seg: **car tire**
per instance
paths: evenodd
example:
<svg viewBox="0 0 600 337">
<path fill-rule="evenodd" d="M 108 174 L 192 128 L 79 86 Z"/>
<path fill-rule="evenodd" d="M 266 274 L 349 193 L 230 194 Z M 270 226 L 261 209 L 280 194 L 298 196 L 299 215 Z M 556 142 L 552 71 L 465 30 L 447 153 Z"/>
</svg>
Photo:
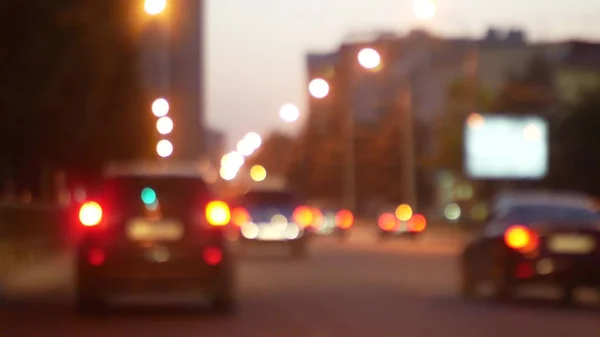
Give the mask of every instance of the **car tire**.
<svg viewBox="0 0 600 337">
<path fill-rule="evenodd" d="M 211 303 L 211 312 L 220 315 L 225 315 L 227 316 L 236 314 L 237 310 L 237 300 L 232 296 L 228 294 L 218 295 L 214 297 Z"/>
<path fill-rule="evenodd" d="M 575 301 L 575 287 L 570 285 L 567 285 L 562 287 L 562 293 L 560 299 L 560 303 L 564 305 L 572 305 Z"/>
<path fill-rule="evenodd" d="M 513 281 L 509 279 L 505 269 L 500 267 L 495 267 L 497 268 L 493 268 L 491 275 L 490 282 L 492 289 L 492 297 L 496 300 L 502 301 L 506 301 L 511 300 L 514 296 L 514 291 L 516 287 Z"/>
<path fill-rule="evenodd" d="M 460 286 L 460 293 L 463 298 L 472 299 L 477 297 L 477 288 L 478 286 L 477 281 L 473 274 L 468 262 L 463 260 L 461 263 Z"/>
</svg>

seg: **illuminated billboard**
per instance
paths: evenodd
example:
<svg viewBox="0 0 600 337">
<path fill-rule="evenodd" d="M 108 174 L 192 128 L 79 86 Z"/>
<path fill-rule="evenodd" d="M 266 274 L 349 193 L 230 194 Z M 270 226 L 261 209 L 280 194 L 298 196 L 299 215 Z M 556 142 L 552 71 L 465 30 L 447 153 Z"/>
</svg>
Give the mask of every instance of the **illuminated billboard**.
<svg viewBox="0 0 600 337">
<path fill-rule="evenodd" d="M 464 139 L 465 153 L 465 167 L 466 173 L 470 178 L 477 179 L 542 179 L 547 175 L 548 169 L 549 147 L 549 129 L 548 124 L 543 118 L 532 116 L 514 116 L 494 114 L 483 114 L 473 113 L 466 120 Z"/>
</svg>

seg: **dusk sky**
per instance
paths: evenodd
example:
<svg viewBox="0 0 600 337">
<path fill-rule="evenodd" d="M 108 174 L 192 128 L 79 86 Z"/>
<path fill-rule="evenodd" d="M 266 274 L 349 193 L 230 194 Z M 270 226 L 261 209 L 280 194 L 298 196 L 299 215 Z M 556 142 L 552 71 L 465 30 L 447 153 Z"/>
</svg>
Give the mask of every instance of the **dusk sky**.
<svg viewBox="0 0 600 337">
<path fill-rule="evenodd" d="M 305 56 L 308 51 L 327 51 L 335 49 L 348 33 L 380 31 L 406 32 L 412 28 L 426 26 L 438 35 L 481 37 L 489 27 L 525 29 L 531 40 L 553 40 L 572 37 L 582 37 L 600 40 L 600 0 L 437 0 L 438 12 L 434 20 L 428 23 L 416 20 L 412 9 L 414 0 L 371 0 L 367 1 L 341 0 L 206 0 L 207 8 L 206 38 L 208 78 L 206 79 L 208 124 L 226 132 L 230 149 L 246 132 L 255 131 L 263 135 L 274 129 L 293 131 L 302 123 L 301 118 L 295 126 L 287 125 L 279 119 L 279 108 L 286 102 L 296 103 L 305 114 L 307 96 L 306 91 Z"/>
</svg>

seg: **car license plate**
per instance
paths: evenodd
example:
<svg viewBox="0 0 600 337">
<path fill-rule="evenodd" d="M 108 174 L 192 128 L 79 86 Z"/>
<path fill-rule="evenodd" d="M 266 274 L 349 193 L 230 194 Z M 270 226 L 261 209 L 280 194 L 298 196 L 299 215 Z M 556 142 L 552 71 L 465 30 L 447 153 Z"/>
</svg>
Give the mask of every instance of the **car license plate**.
<svg viewBox="0 0 600 337">
<path fill-rule="evenodd" d="M 183 236 L 183 227 L 179 221 L 172 220 L 150 221 L 143 219 L 132 219 L 127 226 L 127 237 L 133 241 L 175 241 L 181 239 Z"/>
<path fill-rule="evenodd" d="M 594 238 L 586 235 L 569 235 L 565 234 L 563 235 L 555 235 L 549 238 L 548 242 L 548 246 L 549 250 L 555 253 L 572 254 L 585 254 L 589 253 L 594 250 L 596 244 Z"/>
<path fill-rule="evenodd" d="M 259 232 L 258 239 L 263 240 L 280 240 L 284 239 L 283 232 L 280 226 L 266 225 L 260 225 L 259 228 Z"/>
</svg>

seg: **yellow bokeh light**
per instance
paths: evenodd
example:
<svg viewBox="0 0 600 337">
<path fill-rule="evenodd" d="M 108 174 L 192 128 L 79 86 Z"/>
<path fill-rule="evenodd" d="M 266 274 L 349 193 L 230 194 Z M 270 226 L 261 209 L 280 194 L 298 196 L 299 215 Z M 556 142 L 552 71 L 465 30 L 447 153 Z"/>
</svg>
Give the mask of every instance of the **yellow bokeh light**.
<svg viewBox="0 0 600 337">
<path fill-rule="evenodd" d="M 163 12 L 166 8 L 167 4 L 167 0 L 145 0 L 144 7 L 145 10 L 147 14 L 152 15 L 157 15 Z"/>
<path fill-rule="evenodd" d="M 403 204 L 396 208 L 395 214 L 398 219 L 402 221 L 407 221 L 411 218 L 413 213 L 412 209 L 409 205 Z"/>
<path fill-rule="evenodd" d="M 174 125 L 172 119 L 169 117 L 165 116 L 158 119 L 156 123 L 156 128 L 159 133 L 163 135 L 166 135 L 172 132 Z"/>
<path fill-rule="evenodd" d="M 371 70 L 377 68 L 381 63 L 381 57 L 379 53 L 375 49 L 369 48 L 365 48 L 360 50 L 357 57 L 360 65 L 365 68 Z"/>
<path fill-rule="evenodd" d="M 315 79 L 313 79 L 309 84 L 309 93 L 315 98 L 320 99 L 326 97 L 329 93 L 330 88 L 328 82 L 323 79 L 319 78 Z"/>
<path fill-rule="evenodd" d="M 156 151 L 159 156 L 163 158 L 169 157 L 173 152 L 173 145 L 169 140 L 163 139 L 158 142 L 156 147 Z"/>
<path fill-rule="evenodd" d="M 153 103 L 151 109 L 153 113 L 156 117 L 163 117 L 167 115 L 169 111 L 170 107 L 168 102 L 166 99 L 162 98 L 157 98 Z"/>
<path fill-rule="evenodd" d="M 266 169 L 263 166 L 259 165 L 255 165 L 251 168 L 250 173 L 250 175 L 252 180 L 258 182 L 264 181 L 266 179 L 267 173 Z"/>
</svg>

